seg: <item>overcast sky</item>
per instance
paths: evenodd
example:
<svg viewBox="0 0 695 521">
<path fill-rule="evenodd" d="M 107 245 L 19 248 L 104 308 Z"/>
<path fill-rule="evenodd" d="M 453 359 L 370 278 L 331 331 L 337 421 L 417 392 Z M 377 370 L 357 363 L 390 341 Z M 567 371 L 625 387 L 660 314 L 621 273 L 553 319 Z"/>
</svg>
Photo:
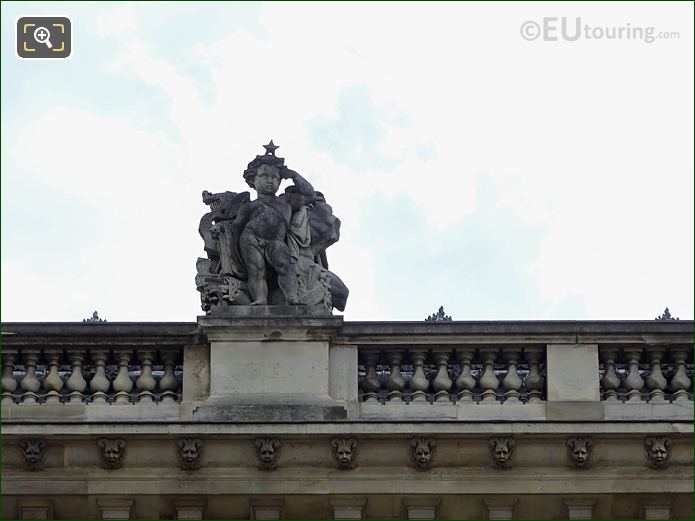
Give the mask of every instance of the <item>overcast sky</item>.
<svg viewBox="0 0 695 521">
<path fill-rule="evenodd" d="M 324 194 L 343 224 L 340 242 L 328 249 L 329 266 L 351 288 L 345 316 L 349 320 L 422 320 L 441 305 L 457 320 L 538 319 L 652 319 L 667 306 L 680 318 L 693 318 L 693 3 L 686 3 L 340 3 L 2 3 L 2 321 L 80 321 L 96 309 L 108 321 L 192 321 L 202 312 L 194 283 L 196 257 L 205 255 L 197 224 L 206 210 L 200 192 L 244 191 L 243 169 L 271 138 L 280 146 L 276 153 Z M 60 15 L 71 17 L 74 39 L 69 60 L 37 61 L 17 59 L 14 42 L 17 16 Z M 572 31 L 579 17 L 583 37 L 570 42 L 551 27 L 564 17 Z M 620 39 L 595 37 L 619 27 L 645 30 Z M 548 35 L 528 40 L 547 17 Z M 649 27 L 670 37 L 645 41 Z"/>
</svg>

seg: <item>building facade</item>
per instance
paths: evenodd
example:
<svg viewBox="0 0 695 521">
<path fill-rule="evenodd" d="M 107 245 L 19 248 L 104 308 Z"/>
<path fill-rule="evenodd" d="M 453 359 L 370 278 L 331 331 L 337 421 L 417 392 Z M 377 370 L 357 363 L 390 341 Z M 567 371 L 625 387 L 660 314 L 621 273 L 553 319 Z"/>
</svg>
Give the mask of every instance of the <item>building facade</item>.
<svg viewBox="0 0 695 521">
<path fill-rule="evenodd" d="M 692 519 L 693 515 L 693 321 L 451 322 L 346 322 L 339 316 L 264 316 L 261 311 L 241 317 L 199 317 L 196 323 L 6 323 L 2 325 L 2 518 L 9 519 Z"/>
</svg>

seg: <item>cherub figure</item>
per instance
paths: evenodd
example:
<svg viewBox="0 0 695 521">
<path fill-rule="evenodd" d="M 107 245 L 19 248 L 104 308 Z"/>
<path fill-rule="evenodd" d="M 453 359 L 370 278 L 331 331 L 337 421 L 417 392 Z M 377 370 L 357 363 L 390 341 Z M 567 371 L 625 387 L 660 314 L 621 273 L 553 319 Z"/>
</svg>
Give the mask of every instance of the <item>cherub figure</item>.
<svg viewBox="0 0 695 521">
<path fill-rule="evenodd" d="M 239 252 L 248 272 L 248 289 L 252 300 L 251 305 L 268 305 L 267 265 L 277 272 L 278 285 L 286 298 L 287 304 L 292 305 L 298 304 L 298 283 L 296 273 L 296 260 L 291 253 L 287 243 L 287 238 L 292 217 L 292 206 L 289 198 L 286 194 L 276 195 L 282 179 L 291 179 L 297 192 L 312 200 L 316 196 L 312 185 L 296 172 L 287 168 L 284 164 L 284 159 L 275 156 L 275 147 L 272 142 L 265 146 L 267 154 L 254 158 L 244 172 L 244 180 L 259 194 L 256 199 L 242 206 L 234 222 L 235 234 L 239 239 Z"/>
<path fill-rule="evenodd" d="M 283 159 L 275 155 L 276 146 L 271 141 L 265 148 L 267 153 L 255 157 L 244 172 L 244 179 L 257 193 L 257 198 L 251 202 L 249 192 L 203 192 L 203 201 L 211 210 L 200 219 L 199 232 L 204 241 L 207 258 L 198 258 L 197 263 L 196 287 L 200 293 L 202 307 L 206 314 L 215 314 L 232 305 L 241 306 L 295 305 L 304 307 L 312 314 L 331 314 L 333 309 L 344 310 L 349 292 L 342 280 L 329 269 L 325 250 L 339 240 L 341 223 L 321 193 L 315 191 L 311 184 L 296 172 L 286 167 Z M 277 195 L 282 179 L 290 179 L 294 182 L 285 188 L 285 193 Z"/>
</svg>

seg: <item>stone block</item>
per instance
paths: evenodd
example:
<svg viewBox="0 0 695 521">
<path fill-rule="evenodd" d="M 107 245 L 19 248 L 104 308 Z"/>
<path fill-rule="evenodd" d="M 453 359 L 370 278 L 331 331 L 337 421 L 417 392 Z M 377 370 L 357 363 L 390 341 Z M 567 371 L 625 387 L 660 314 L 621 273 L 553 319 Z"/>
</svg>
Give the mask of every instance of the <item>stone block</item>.
<svg viewBox="0 0 695 521">
<path fill-rule="evenodd" d="M 598 354 L 598 344 L 547 344 L 547 402 L 560 402 L 600 401 Z"/>
<path fill-rule="evenodd" d="M 436 497 L 409 497 L 401 499 L 402 504 L 403 518 L 410 520 L 431 520 L 436 519 L 438 509 L 441 503 L 441 498 L 434 496 Z"/>
<path fill-rule="evenodd" d="M 326 342 L 318 341 L 271 341 L 264 342 L 245 341 L 241 342 L 212 342 L 210 350 L 211 378 L 210 387 L 211 397 L 233 396 L 240 394 L 276 395 L 281 396 L 289 393 L 322 395 L 327 397 L 329 393 L 328 374 L 328 346 Z"/>
<path fill-rule="evenodd" d="M 134 500 L 129 498 L 100 498 L 96 500 L 101 519 L 108 520 L 124 520 L 131 519 Z"/>
<path fill-rule="evenodd" d="M 574 401 L 552 402 L 548 401 L 546 407 L 546 420 L 560 420 L 564 421 L 571 420 L 602 420 L 604 411 L 602 402 L 588 402 Z"/>
<path fill-rule="evenodd" d="M 284 499 L 280 498 L 254 498 L 249 501 L 250 507 L 250 519 L 255 520 L 278 520 L 283 518 L 283 513 Z"/>
<path fill-rule="evenodd" d="M 596 503 L 596 500 L 592 498 L 565 498 L 563 502 L 567 511 L 568 520 L 588 520 L 593 519 L 593 510 Z"/>
<path fill-rule="evenodd" d="M 178 499 L 174 501 L 174 505 L 176 512 L 176 520 L 200 520 L 205 519 L 204 515 L 205 511 L 206 503 L 205 499 Z"/>
<path fill-rule="evenodd" d="M 432 506 L 433 507 L 407 507 L 407 520 L 432 520 L 436 519 L 436 507 Z"/>
<path fill-rule="evenodd" d="M 488 519 L 495 520 L 509 520 L 513 519 L 514 508 L 518 500 L 515 498 L 485 498 L 483 501 L 487 510 L 488 515 Z"/>
<path fill-rule="evenodd" d="M 234 317 L 238 318 L 257 317 L 286 317 L 309 316 L 315 316 L 320 318 L 333 316 L 326 313 L 326 308 L 322 306 L 290 305 L 263 305 L 259 306 L 241 305 L 236 305 L 223 308 L 208 316 L 212 318 L 221 318 Z"/>
<path fill-rule="evenodd" d="M 18 519 L 25 519 L 42 520 L 53 519 L 53 505 L 50 500 L 30 499 L 25 499 L 18 502 L 17 511 Z"/>
<path fill-rule="evenodd" d="M 5 420 L 32 420 L 44 418 L 54 418 L 62 420 L 70 420 L 81 421 L 85 419 L 87 404 L 42 404 L 35 406 L 31 406 L 15 404 L 2 406 L 2 418 Z"/>
<path fill-rule="evenodd" d="M 183 376 L 183 401 L 188 402 L 206 399 L 210 393 L 210 347 L 207 345 L 189 345 L 184 347 Z"/>
<path fill-rule="evenodd" d="M 654 504 L 644 505 L 643 510 L 644 520 L 666 520 L 671 519 L 671 508 L 670 504 L 661 503 L 663 504 Z"/>
<path fill-rule="evenodd" d="M 214 398 L 208 400 L 197 407 L 193 413 L 193 420 L 199 422 L 205 422 L 209 421 L 242 423 L 249 422 L 292 422 L 335 421 L 347 419 L 347 411 L 344 407 L 327 398 L 321 400 L 312 395 L 292 395 L 296 403 L 286 401 L 289 396 L 257 396 L 241 395 L 236 397 Z"/>
<path fill-rule="evenodd" d="M 669 403 L 625 402 L 611 403 L 603 402 L 604 414 L 604 419 L 613 421 L 617 420 L 622 421 L 628 420 L 635 421 L 679 421 L 693 423 L 693 402 L 688 400 L 684 400 L 679 402 Z"/>
<path fill-rule="evenodd" d="M 358 355 L 357 346 L 349 345 L 331 345 L 329 349 L 329 393 L 332 398 L 336 400 L 343 400 L 349 402 L 356 402 L 358 398 Z"/>
<path fill-rule="evenodd" d="M 360 403 L 360 404 L 360 417 L 365 419 L 389 421 L 400 420 L 398 421 L 427 420 L 433 421 L 442 420 L 452 420 L 457 419 L 458 407 L 451 403 L 404 403 L 388 402 L 383 404 L 379 403 Z"/>
<path fill-rule="evenodd" d="M 367 503 L 367 498 L 332 498 L 328 500 L 332 509 L 333 519 L 340 520 L 357 520 L 365 518 L 365 510 Z"/>
</svg>

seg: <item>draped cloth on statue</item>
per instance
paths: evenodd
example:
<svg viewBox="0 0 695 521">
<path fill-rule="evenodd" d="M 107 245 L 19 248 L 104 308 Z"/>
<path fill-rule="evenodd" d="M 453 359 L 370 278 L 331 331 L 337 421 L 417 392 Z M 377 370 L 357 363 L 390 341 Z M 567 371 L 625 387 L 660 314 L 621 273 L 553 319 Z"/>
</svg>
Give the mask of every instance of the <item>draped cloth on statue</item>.
<svg viewBox="0 0 695 521">
<path fill-rule="evenodd" d="M 223 237 L 220 237 L 220 239 L 226 247 L 220 247 L 220 259 L 222 267 L 222 272 L 228 274 L 233 275 L 242 280 L 247 279 L 247 270 L 240 253 L 239 248 L 239 240 L 235 227 L 231 221 L 223 221 L 218 225 L 221 229 Z"/>
<path fill-rule="evenodd" d="M 299 210 L 295 212 L 292 216 L 289 226 L 287 238 L 287 244 L 291 255 L 294 260 L 298 260 L 300 254 L 301 248 L 305 248 L 309 247 L 311 240 L 308 212 L 307 206 L 301 206 Z"/>
</svg>

